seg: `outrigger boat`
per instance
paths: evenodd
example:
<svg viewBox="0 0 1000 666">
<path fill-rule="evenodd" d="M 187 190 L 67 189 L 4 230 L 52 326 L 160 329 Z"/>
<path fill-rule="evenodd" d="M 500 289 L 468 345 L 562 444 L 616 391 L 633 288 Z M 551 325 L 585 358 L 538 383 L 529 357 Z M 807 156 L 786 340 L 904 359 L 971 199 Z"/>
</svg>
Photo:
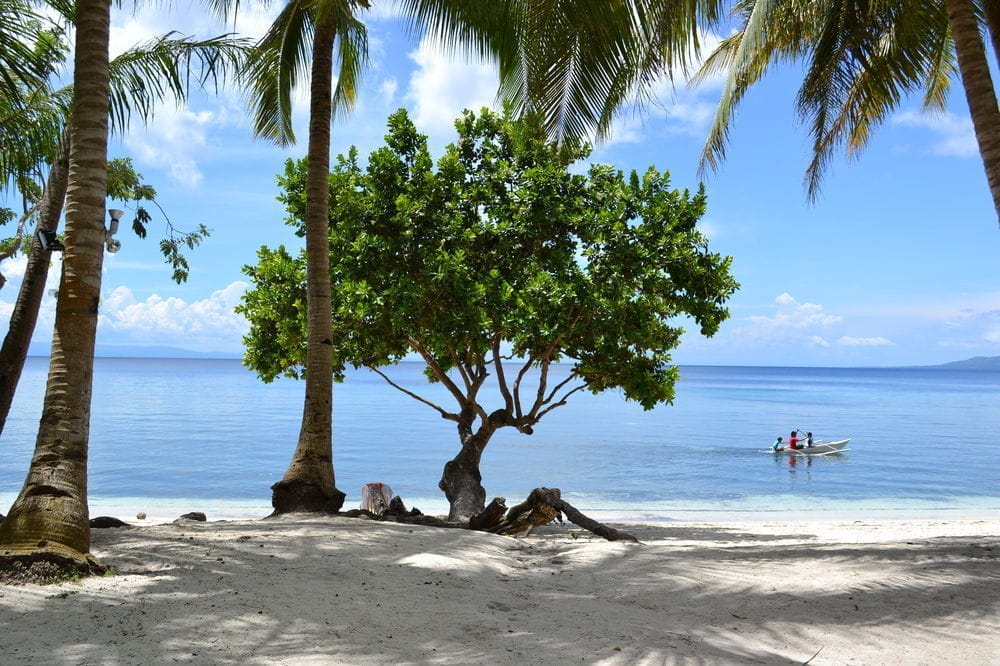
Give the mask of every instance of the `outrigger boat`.
<svg viewBox="0 0 1000 666">
<path fill-rule="evenodd" d="M 848 450 L 846 447 L 851 440 L 850 438 L 828 442 L 814 442 L 813 446 L 795 449 L 791 449 L 786 447 L 773 451 L 776 453 L 788 453 L 794 455 L 816 456 L 823 455 L 838 454 Z"/>
</svg>

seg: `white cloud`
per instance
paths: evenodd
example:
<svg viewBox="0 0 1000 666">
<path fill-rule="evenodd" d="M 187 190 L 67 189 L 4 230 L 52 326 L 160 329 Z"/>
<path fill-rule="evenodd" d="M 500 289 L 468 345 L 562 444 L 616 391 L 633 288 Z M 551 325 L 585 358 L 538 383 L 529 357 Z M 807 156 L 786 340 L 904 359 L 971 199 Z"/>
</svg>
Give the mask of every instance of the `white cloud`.
<svg viewBox="0 0 1000 666">
<path fill-rule="evenodd" d="M 46 279 L 46 288 L 43 295 L 32 339 L 36 342 L 50 341 L 54 324 L 56 299 L 53 291 L 58 287 L 61 271 L 62 253 L 53 253 Z M 16 257 L 3 260 L 0 264 L 0 271 L 8 281 L 0 293 L 0 320 L 5 334 L 18 294 L 28 261 L 26 255 L 22 254 Z"/>
<path fill-rule="evenodd" d="M 394 104 L 398 88 L 398 83 L 395 78 L 388 78 L 383 80 L 379 87 L 379 93 L 383 105 L 388 107 Z"/>
<path fill-rule="evenodd" d="M 826 313 L 822 305 L 807 303 L 800 303 L 788 293 L 784 292 L 774 299 L 779 308 L 777 313 L 772 317 L 762 315 L 748 317 L 749 320 L 762 329 L 783 330 L 798 330 L 817 327 L 828 327 L 841 322 L 843 317 Z"/>
<path fill-rule="evenodd" d="M 697 222 L 697 229 L 711 241 L 717 240 L 722 234 L 723 225 L 718 223 L 713 220 L 708 220 L 703 218 Z"/>
<path fill-rule="evenodd" d="M 208 137 L 211 130 L 221 124 L 219 114 L 212 111 L 193 111 L 188 108 L 164 107 L 157 112 L 152 122 L 143 130 L 132 131 L 124 139 L 125 146 L 142 162 L 158 168 L 166 169 L 172 179 L 188 187 L 197 187 L 204 178 L 196 157 L 204 153 L 209 142 Z"/>
<path fill-rule="evenodd" d="M 1000 354 L 1000 308 L 986 308 L 982 309 L 965 307 L 954 313 L 947 319 L 943 321 L 946 335 L 939 342 L 939 346 L 981 349 L 981 353 L 991 355 Z"/>
<path fill-rule="evenodd" d="M 247 116 L 240 91 L 223 87 L 217 92 L 200 92 L 193 83 L 188 103 L 179 107 L 173 98 L 168 98 L 154 108 L 153 116 L 144 127 L 142 118 L 133 115 L 130 129 L 121 141 L 136 158 L 141 172 L 146 166 L 165 170 L 173 180 L 188 187 L 195 187 L 204 179 L 200 163 L 205 154 L 213 150 L 209 137 L 217 134 L 220 128 L 248 126 Z M 175 37 L 207 38 L 229 33 L 252 41 L 262 36 L 277 14 L 278 8 L 259 9 L 243 2 L 236 21 L 221 22 L 199 2 L 188 0 L 173 3 L 167 8 L 147 8 L 113 13 L 111 51 L 112 58 L 131 48 L 172 32 Z"/>
<path fill-rule="evenodd" d="M 893 342 L 883 337 L 864 337 L 842 336 L 836 340 L 838 345 L 848 347 L 872 347 L 893 346 Z"/>
<path fill-rule="evenodd" d="M 758 314 L 744 317 L 724 324 L 718 335 L 712 341 L 693 345 L 685 340 L 685 351 L 696 347 L 711 348 L 726 354 L 735 353 L 744 357 L 750 349 L 761 358 L 772 357 L 772 363 L 794 363 L 794 359 L 806 354 L 829 350 L 843 346 L 834 342 L 844 319 L 839 315 L 830 313 L 820 304 L 800 302 L 786 291 L 777 296 L 770 307 L 771 314 Z"/>
<path fill-rule="evenodd" d="M 128 287 L 116 287 L 102 299 L 100 326 L 108 332 L 114 332 L 116 341 L 127 340 L 131 343 L 165 345 L 195 349 L 224 351 L 238 349 L 249 327 L 245 318 L 232 311 L 248 285 L 237 281 L 199 301 L 187 302 L 177 297 L 163 298 L 155 294 L 139 302 Z"/>
<path fill-rule="evenodd" d="M 634 102 L 614 120 L 608 144 L 625 143 L 639 143 L 648 139 L 645 132 L 649 120 L 655 121 L 657 130 L 669 135 L 680 135 L 703 138 L 706 134 L 717 108 L 719 93 L 727 77 L 726 72 L 716 73 L 695 85 L 691 81 L 692 75 L 700 69 L 708 55 L 716 49 L 721 41 L 720 37 L 711 33 L 702 33 L 700 37 L 702 46 L 699 54 L 688 54 L 692 63 L 687 72 L 673 72 L 673 80 L 664 75 L 649 91 L 649 102 L 643 105 L 646 110 L 640 111 Z"/>
<path fill-rule="evenodd" d="M 466 109 L 477 111 L 484 106 L 493 108 L 496 99 L 498 80 L 495 68 L 492 64 L 461 62 L 461 58 L 447 53 L 434 42 L 426 38 L 408 56 L 418 65 L 408 84 L 406 99 L 412 103 L 411 117 L 420 131 L 439 141 L 451 141 L 454 136 L 454 120 Z"/>
<path fill-rule="evenodd" d="M 208 11 L 200 0 L 175 0 L 167 6 L 153 6 L 112 12 L 111 51 L 112 58 L 135 45 L 172 32 L 182 36 L 207 37 L 230 33 L 249 39 L 258 39 L 264 34 L 281 9 L 273 3 L 242 3 L 234 22 L 232 15 L 225 21 L 219 20 L 214 12 Z"/>
<path fill-rule="evenodd" d="M 956 157 L 973 157 L 978 155 L 979 151 L 972 124 L 971 119 L 948 112 L 920 112 L 908 111 L 896 115 L 892 120 L 893 124 L 909 127 L 928 129 L 937 139 L 928 150 L 933 154 Z"/>
<path fill-rule="evenodd" d="M 17 292 L 20 287 L 20 283 L 25 273 L 28 259 L 27 255 L 20 252 L 17 256 L 5 259 L 0 263 L 0 272 L 8 281 L 1 293 L 12 301 L 16 298 Z M 47 275 L 47 285 L 54 286 L 58 284 L 63 257 L 62 253 L 53 251 Z"/>
</svg>

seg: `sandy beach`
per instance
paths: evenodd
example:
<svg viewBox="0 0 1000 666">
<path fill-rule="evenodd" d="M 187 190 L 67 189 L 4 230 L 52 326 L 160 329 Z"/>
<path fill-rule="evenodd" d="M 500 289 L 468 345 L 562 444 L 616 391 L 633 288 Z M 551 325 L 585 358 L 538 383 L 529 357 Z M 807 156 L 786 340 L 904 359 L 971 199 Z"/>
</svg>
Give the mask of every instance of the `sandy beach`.
<svg viewBox="0 0 1000 666">
<path fill-rule="evenodd" d="M 1000 518 L 884 521 L 623 524 L 642 544 L 610 543 L 570 525 L 552 525 L 524 538 L 333 517 L 283 517 L 278 519 L 196 522 L 186 520 L 126 529 L 94 529 L 93 552 L 117 574 L 51 586 L 0 587 L 0 652 L 3 664 L 653 664 L 676 663 L 747 664 L 999 664 L 1000 652 Z"/>
</svg>

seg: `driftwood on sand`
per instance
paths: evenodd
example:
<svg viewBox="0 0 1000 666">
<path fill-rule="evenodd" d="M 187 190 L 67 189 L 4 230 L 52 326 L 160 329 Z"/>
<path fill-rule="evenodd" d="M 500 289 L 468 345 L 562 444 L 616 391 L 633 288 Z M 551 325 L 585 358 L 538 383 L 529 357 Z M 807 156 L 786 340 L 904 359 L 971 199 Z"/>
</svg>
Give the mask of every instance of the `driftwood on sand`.
<svg viewBox="0 0 1000 666">
<path fill-rule="evenodd" d="M 494 498 L 484 510 L 467 523 L 449 522 L 440 518 L 423 515 L 416 507 L 407 511 L 401 498 L 393 496 L 388 508 L 377 513 L 367 509 L 353 509 L 340 514 L 349 517 L 365 516 L 372 519 L 431 526 L 468 529 L 506 535 L 528 535 L 534 528 L 549 524 L 565 516 L 569 521 L 610 541 L 629 541 L 638 543 L 638 539 L 628 533 L 618 530 L 586 516 L 562 498 L 560 489 L 536 488 L 530 492 L 526 500 L 508 509 L 502 497 Z"/>
<path fill-rule="evenodd" d="M 503 520 L 488 531 L 503 534 L 512 534 L 529 533 L 535 527 L 551 523 L 562 515 L 575 524 L 610 541 L 624 541 L 639 542 L 634 536 L 606 525 L 588 517 L 561 498 L 560 489 L 535 488 L 525 501 L 510 508 Z"/>
</svg>

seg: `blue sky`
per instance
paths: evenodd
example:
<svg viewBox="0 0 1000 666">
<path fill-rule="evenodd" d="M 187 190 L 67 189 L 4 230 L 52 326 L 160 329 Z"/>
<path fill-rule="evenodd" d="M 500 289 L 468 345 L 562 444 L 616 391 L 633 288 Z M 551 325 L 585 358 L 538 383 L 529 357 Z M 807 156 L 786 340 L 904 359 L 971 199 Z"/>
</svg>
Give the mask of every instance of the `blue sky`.
<svg viewBox="0 0 1000 666">
<path fill-rule="evenodd" d="M 729 303 L 731 317 L 710 341 L 690 332 L 674 356 L 679 363 L 811 366 L 882 366 L 938 363 L 970 357 L 1000 355 L 1000 233 L 960 87 L 954 91 L 947 114 L 923 115 L 916 99 L 879 130 L 859 160 L 836 159 L 815 205 L 807 201 L 802 179 L 809 157 L 809 136 L 792 109 L 797 82 L 795 69 L 774 70 L 743 102 L 732 129 L 728 157 L 719 172 L 704 175 L 710 205 L 702 224 L 714 251 L 734 256 L 733 270 L 742 287 Z M 102 347 L 170 346 L 203 353 L 239 354 L 246 323 L 231 311 L 247 286 L 241 267 L 254 261 L 259 245 L 299 244 L 283 222 L 274 179 L 287 157 L 301 157 L 305 151 L 306 91 L 297 109 L 300 144 L 283 150 L 252 138 L 238 90 L 216 96 L 198 95 L 183 109 L 169 104 L 158 110 L 154 122 L 112 142 L 111 156 L 130 156 L 176 227 L 188 230 L 205 223 L 213 236 L 189 256 L 192 271 L 187 284 L 175 285 L 159 255 L 156 239 L 162 227 L 154 221 L 147 241 L 123 232 L 121 252 L 106 257 L 98 341 Z M 496 82 L 491 66 L 448 56 L 406 36 L 388 11 L 368 20 L 371 60 L 354 116 L 333 126 L 333 149 L 336 154 L 355 144 L 364 156 L 381 142 L 386 116 L 403 105 L 438 149 L 453 138 L 452 122 L 463 109 L 493 104 Z M 671 172 L 675 187 L 698 186 L 697 160 L 720 92 L 718 84 L 692 88 L 664 85 L 655 104 L 621 114 L 611 140 L 596 148 L 591 160 L 642 171 L 650 165 Z M 205 36 L 232 29 L 212 21 L 197 4 L 176 3 L 174 8 L 115 14 L 112 52 L 168 31 Z M 8 318 L 25 263 L 21 258 L 0 265 L 9 282 L 0 293 L 0 318 Z M 55 299 L 46 297 L 33 348 L 44 352 L 51 338 Z M 246 12 L 236 26 L 238 32 L 257 37 L 269 22 L 268 12 Z"/>
</svg>

